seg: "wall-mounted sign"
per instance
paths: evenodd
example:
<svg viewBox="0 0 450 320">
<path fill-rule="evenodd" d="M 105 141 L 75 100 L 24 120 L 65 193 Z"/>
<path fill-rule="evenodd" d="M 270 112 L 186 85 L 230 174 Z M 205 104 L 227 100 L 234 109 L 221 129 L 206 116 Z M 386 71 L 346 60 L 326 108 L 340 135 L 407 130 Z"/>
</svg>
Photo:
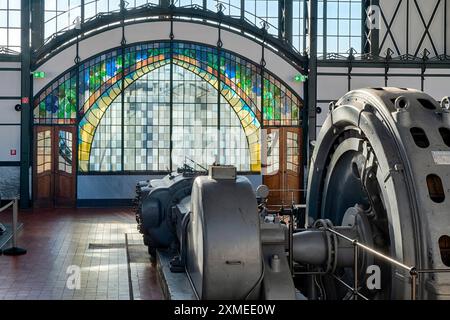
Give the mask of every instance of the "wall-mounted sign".
<svg viewBox="0 0 450 320">
<path fill-rule="evenodd" d="M 11 149 L 10 151 L 10 155 L 13 156 L 15 156 L 17 152 L 16 153 L 16 149 Z"/>
<path fill-rule="evenodd" d="M 33 77 L 36 79 L 40 79 L 45 78 L 45 74 L 46 75 L 44 71 L 36 71 L 34 72 L 33 73 Z"/>
<path fill-rule="evenodd" d="M 299 82 L 305 82 L 308 78 L 308 76 L 307 75 L 299 74 L 294 77 L 294 81 Z"/>
</svg>

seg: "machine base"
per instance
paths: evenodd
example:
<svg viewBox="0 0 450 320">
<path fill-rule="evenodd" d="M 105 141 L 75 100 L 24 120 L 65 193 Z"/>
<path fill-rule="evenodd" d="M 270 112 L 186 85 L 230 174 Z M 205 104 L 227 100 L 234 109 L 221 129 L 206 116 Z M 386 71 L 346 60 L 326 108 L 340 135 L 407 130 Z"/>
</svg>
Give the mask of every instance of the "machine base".
<svg viewBox="0 0 450 320">
<path fill-rule="evenodd" d="M 170 300 L 197 300 L 194 291 L 193 291 L 187 276 L 185 272 L 175 273 L 170 271 L 170 262 L 174 256 L 170 254 L 166 251 L 160 250 L 156 250 L 156 257 L 157 277 L 162 289 L 163 293 L 165 299 Z M 307 300 L 305 296 L 298 291 L 296 291 L 296 300 Z"/>
<path fill-rule="evenodd" d="M 185 272 L 176 273 L 170 272 L 170 262 L 174 256 L 165 251 L 157 250 L 156 253 L 156 259 L 157 273 L 158 281 L 160 282 L 165 299 L 172 300 L 196 300 L 196 297 Z"/>
</svg>

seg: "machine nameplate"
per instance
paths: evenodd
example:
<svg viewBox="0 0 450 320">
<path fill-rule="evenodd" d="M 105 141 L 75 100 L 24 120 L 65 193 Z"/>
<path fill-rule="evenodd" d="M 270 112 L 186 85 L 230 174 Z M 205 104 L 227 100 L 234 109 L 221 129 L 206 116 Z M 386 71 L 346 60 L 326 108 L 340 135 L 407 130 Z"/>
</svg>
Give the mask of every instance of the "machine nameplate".
<svg viewBox="0 0 450 320">
<path fill-rule="evenodd" d="M 450 165 L 450 151 L 432 151 L 432 155 L 435 163 L 438 165 Z"/>
</svg>

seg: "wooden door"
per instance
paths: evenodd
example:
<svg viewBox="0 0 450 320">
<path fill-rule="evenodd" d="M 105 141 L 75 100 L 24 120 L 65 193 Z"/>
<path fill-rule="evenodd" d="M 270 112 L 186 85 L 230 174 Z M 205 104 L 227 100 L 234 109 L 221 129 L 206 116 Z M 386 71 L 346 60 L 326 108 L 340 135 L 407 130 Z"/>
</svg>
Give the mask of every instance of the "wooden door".
<svg viewBox="0 0 450 320">
<path fill-rule="evenodd" d="M 76 202 L 75 186 L 76 178 L 76 154 L 75 150 L 76 140 L 76 128 L 65 126 L 35 126 L 35 159 L 33 169 L 33 192 L 34 206 L 39 208 L 64 207 L 74 207 Z"/>
<path fill-rule="evenodd" d="M 263 136 L 266 142 L 266 147 L 263 147 L 263 152 L 266 156 L 263 168 L 263 183 L 267 185 L 271 191 L 269 192 L 268 205 L 278 207 L 282 205 L 289 206 L 293 203 L 299 203 L 301 198 L 302 175 L 301 164 L 301 129 L 292 127 L 284 127 L 280 128 L 268 128 Z"/>
<path fill-rule="evenodd" d="M 76 199 L 75 189 L 76 173 L 76 156 L 74 147 L 76 144 L 76 127 L 55 127 L 55 138 L 56 140 L 54 153 L 55 157 L 54 186 L 55 184 L 54 193 L 54 203 L 56 207 L 75 207 Z"/>
</svg>

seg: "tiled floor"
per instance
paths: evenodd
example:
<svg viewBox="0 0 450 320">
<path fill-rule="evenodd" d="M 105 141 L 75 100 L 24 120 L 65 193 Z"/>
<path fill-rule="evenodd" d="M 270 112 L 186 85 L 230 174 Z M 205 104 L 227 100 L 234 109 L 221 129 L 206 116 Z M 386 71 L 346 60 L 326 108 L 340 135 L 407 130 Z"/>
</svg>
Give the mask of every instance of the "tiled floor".
<svg viewBox="0 0 450 320">
<path fill-rule="evenodd" d="M 19 220 L 24 223 L 23 229 L 19 231 L 18 245 L 28 250 L 26 255 L 15 257 L 0 255 L 0 299 L 131 299 L 162 299 L 161 289 L 157 281 L 155 267 L 150 263 L 140 236 L 137 232 L 134 216 L 130 209 L 56 209 L 54 210 L 37 210 L 20 212 Z M 71 284 L 76 286 L 76 281 L 71 281 L 73 273 L 80 269 L 79 289 L 71 289 Z M 9 215 L 2 213 L 1 221 L 5 221 Z M 128 250 L 125 244 L 125 237 L 128 237 Z"/>
</svg>

